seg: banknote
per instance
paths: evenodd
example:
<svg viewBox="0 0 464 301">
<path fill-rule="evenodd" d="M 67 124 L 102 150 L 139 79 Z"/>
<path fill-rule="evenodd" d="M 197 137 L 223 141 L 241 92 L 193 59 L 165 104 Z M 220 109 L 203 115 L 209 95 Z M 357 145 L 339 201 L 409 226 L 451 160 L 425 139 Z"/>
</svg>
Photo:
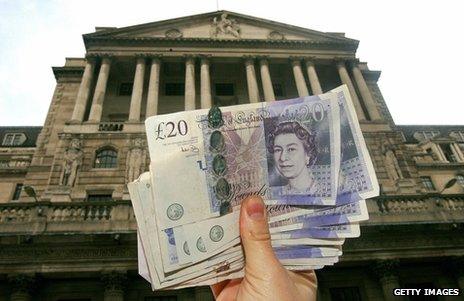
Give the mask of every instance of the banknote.
<svg viewBox="0 0 464 301">
<path fill-rule="evenodd" d="M 150 157 L 150 170 L 128 185 L 137 221 L 138 257 L 139 273 L 152 284 L 152 289 L 175 289 L 200 285 L 210 285 L 222 280 L 243 277 L 245 261 L 239 233 L 239 212 L 241 200 L 251 195 L 259 195 L 265 200 L 274 253 L 285 268 L 296 271 L 321 268 L 339 262 L 345 239 L 360 236 L 359 222 L 369 219 L 365 199 L 377 196 L 379 191 L 374 170 L 347 87 L 342 86 L 322 95 L 279 101 L 176 113 L 151 117 L 145 121 Z"/>
<path fill-rule="evenodd" d="M 154 193 L 155 206 L 160 214 L 157 219 L 158 227 L 165 229 L 217 216 L 232 211 L 239 206 L 242 199 L 249 195 L 261 195 L 267 204 L 318 204 L 334 205 L 336 197 L 340 163 L 339 110 L 335 94 L 329 93 L 323 95 L 293 99 L 269 103 L 258 103 L 221 108 L 221 125 L 216 128 L 209 125 L 208 110 L 198 110 L 150 117 L 145 121 L 151 161 L 150 168 Z M 183 189 L 174 189 L 174 182 Z"/>
<path fill-rule="evenodd" d="M 281 232 L 273 233 L 272 238 L 276 240 L 281 239 L 286 239 L 288 240 L 304 238 L 354 238 L 360 236 L 360 229 L 359 224 L 340 224 L 342 225 L 321 226 L 317 227 L 305 228 L 300 229 Z"/>
</svg>

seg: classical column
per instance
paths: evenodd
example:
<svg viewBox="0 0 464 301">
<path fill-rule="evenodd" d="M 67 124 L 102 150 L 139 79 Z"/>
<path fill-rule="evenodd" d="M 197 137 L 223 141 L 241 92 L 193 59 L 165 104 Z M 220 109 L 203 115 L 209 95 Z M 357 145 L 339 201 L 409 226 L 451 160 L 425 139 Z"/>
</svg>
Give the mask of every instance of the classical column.
<svg viewBox="0 0 464 301">
<path fill-rule="evenodd" d="M 269 66 L 267 58 L 262 57 L 259 61 L 260 63 L 260 71 L 263 88 L 264 96 L 265 101 L 274 101 L 275 97 L 273 88 L 270 74 L 269 70 Z"/>
<path fill-rule="evenodd" d="M 357 115 L 359 120 L 364 120 L 366 119 L 360 102 L 355 90 L 355 89 L 349 75 L 346 69 L 345 62 L 346 61 L 341 60 L 337 60 L 336 65 L 337 63 L 337 67 L 339 74 L 340 78 L 343 84 L 346 84 L 349 90 L 352 100 L 354 104 Z"/>
<path fill-rule="evenodd" d="M 202 55 L 201 60 L 200 74 L 201 80 L 201 108 L 204 109 L 210 108 L 212 105 L 211 87 L 210 76 L 210 61 L 208 57 Z"/>
<path fill-rule="evenodd" d="M 377 108 L 377 106 L 371 94 L 362 74 L 359 68 L 357 63 L 354 63 L 352 68 L 352 72 L 354 77 L 360 93 L 368 112 L 371 120 L 380 120 L 381 118 L 380 114 Z"/>
<path fill-rule="evenodd" d="M 124 301 L 124 289 L 127 282 L 127 277 L 125 273 L 121 272 L 110 272 L 108 273 L 102 274 L 101 279 L 103 281 L 105 289 L 104 292 L 104 301 Z"/>
<path fill-rule="evenodd" d="M 141 107 L 143 91 L 143 87 L 145 70 L 145 65 L 146 61 L 145 57 L 138 57 L 136 63 L 136 70 L 135 72 L 133 86 L 131 98 L 129 116 L 129 122 L 139 122 L 140 120 Z"/>
<path fill-rule="evenodd" d="M 105 98 L 106 88 L 110 70 L 111 60 L 109 57 L 103 57 L 101 64 L 96 86 L 95 89 L 90 112 L 89 119 L 90 122 L 100 122 L 103 108 L 103 103 Z"/>
<path fill-rule="evenodd" d="M 404 297 L 398 296 L 393 296 L 393 290 L 396 288 L 400 288 L 399 279 L 397 275 L 397 270 L 399 266 L 399 260 L 380 260 L 375 263 L 372 267 L 374 273 L 378 278 L 382 287 L 383 294 L 384 296 L 384 300 L 388 301 L 392 301 L 405 300 Z"/>
<path fill-rule="evenodd" d="M 192 56 L 187 56 L 186 58 L 186 62 L 185 87 L 185 109 L 186 111 L 191 110 L 195 110 L 195 58 Z"/>
<path fill-rule="evenodd" d="M 295 81 L 299 97 L 305 96 L 308 96 L 309 94 L 304 77 L 301 66 L 301 59 L 299 58 L 291 57 L 290 59 L 294 76 Z"/>
<path fill-rule="evenodd" d="M 152 56 L 151 61 L 150 77 L 149 82 L 147 99 L 146 114 L 146 118 L 153 116 L 157 114 L 159 95 L 160 68 L 160 55 L 156 56 Z"/>
<path fill-rule="evenodd" d="M 307 69 L 307 73 L 311 88 L 313 95 L 317 95 L 323 93 L 318 77 L 316 71 L 313 61 L 309 60 L 305 60 L 306 67 Z"/>
<path fill-rule="evenodd" d="M 437 155 L 439 159 L 439 161 L 447 162 L 446 156 L 441 148 L 438 144 L 433 143 L 431 148 L 434 150 Z"/>
<path fill-rule="evenodd" d="M 32 275 L 18 274 L 20 275 L 12 275 L 8 276 L 9 287 L 11 288 L 11 292 L 10 301 L 28 301 L 32 300 L 32 293 L 34 289 L 35 285 L 35 277 Z"/>
<path fill-rule="evenodd" d="M 459 146 L 457 143 L 451 143 L 450 146 L 458 162 L 464 162 L 464 155 Z"/>
<path fill-rule="evenodd" d="M 85 110 L 89 96 L 90 91 L 92 82 L 92 79 L 95 67 L 95 59 L 92 57 L 86 57 L 86 64 L 76 100 L 72 117 L 70 123 L 80 123 L 83 121 Z"/>
<path fill-rule="evenodd" d="M 255 103 L 260 101 L 259 96 L 259 91 L 257 82 L 255 69 L 254 62 L 254 58 L 250 56 L 246 56 L 248 57 L 244 57 L 245 61 L 245 65 L 247 81 L 248 94 L 250 103 Z"/>
</svg>

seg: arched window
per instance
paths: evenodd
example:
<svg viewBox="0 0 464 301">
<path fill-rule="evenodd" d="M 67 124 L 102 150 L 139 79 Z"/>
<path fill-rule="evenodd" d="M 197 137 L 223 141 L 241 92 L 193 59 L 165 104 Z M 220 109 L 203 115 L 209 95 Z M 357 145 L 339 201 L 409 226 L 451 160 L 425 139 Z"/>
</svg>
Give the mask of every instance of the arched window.
<svg viewBox="0 0 464 301">
<path fill-rule="evenodd" d="M 117 165 L 117 151 L 112 148 L 104 148 L 99 150 L 98 150 L 96 154 L 94 165 L 95 168 L 115 168 Z"/>
<path fill-rule="evenodd" d="M 461 185 L 461 187 L 464 187 L 464 175 L 460 174 L 459 174 L 455 176 L 457 177 L 456 178 L 459 185 Z"/>
</svg>

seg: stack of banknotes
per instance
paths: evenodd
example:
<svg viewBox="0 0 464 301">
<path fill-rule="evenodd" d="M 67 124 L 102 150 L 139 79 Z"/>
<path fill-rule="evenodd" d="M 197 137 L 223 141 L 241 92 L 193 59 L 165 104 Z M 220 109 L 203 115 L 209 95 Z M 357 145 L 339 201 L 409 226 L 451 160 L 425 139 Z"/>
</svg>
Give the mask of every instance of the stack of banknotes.
<svg viewBox="0 0 464 301">
<path fill-rule="evenodd" d="M 264 102 L 175 113 L 150 117 L 145 121 L 151 163 L 150 170 L 128 185 L 138 227 L 139 247 L 139 271 L 152 285 L 152 289 L 173 289 L 211 284 L 243 276 L 244 257 L 240 242 L 239 215 L 241 201 L 251 195 L 260 195 L 265 202 L 268 213 L 272 244 L 276 255 L 284 267 L 294 271 L 316 269 L 337 263 L 342 253 L 344 239 L 360 236 L 359 222 L 369 219 L 365 199 L 377 196 L 379 192 L 377 180 L 348 89 L 343 85 L 325 94 L 271 102 Z"/>
</svg>

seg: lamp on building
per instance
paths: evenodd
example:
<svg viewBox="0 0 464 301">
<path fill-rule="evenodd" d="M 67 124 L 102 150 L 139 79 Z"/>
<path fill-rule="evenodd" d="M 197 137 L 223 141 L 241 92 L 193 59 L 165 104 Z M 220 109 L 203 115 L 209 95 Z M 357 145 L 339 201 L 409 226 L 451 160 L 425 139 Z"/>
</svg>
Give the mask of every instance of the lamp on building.
<svg viewBox="0 0 464 301">
<path fill-rule="evenodd" d="M 457 179 L 455 178 L 453 178 L 447 182 L 443 188 L 439 193 L 441 194 L 444 190 L 448 189 L 455 185 L 457 183 Z"/>
<path fill-rule="evenodd" d="M 24 187 L 24 189 L 26 193 L 29 197 L 33 197 L 36 202 L 38 202 L 37 195 L 33 187 L 28 185 Z"/>
<path fill-rule="evenodd" d="M 439 195 L 444 191 L 447 189 L 451 188 L 453 186 L 457 183 L 457 179 L 455 178 L 451 178 L 453 179 L 450 179 L 438 193 L 439 194 L 435 197 L 435 202 L 437 206 L 441 207 L 443 206 L 440 202 L 441 198 L 438 195 Z"/>
<path fill-rule="evenodd" d="M 24 190 L 29 197 L 33 197 L 35 201 L 35 202 L 39 202 L 37 198 L 37 195 L 35 190 L 32 186 L 26 185 L 24 188 Z M 41 206 L 38 206 L 37 212 L 38 216 L 42 216 L 43 210 Z"/>
</svg>

